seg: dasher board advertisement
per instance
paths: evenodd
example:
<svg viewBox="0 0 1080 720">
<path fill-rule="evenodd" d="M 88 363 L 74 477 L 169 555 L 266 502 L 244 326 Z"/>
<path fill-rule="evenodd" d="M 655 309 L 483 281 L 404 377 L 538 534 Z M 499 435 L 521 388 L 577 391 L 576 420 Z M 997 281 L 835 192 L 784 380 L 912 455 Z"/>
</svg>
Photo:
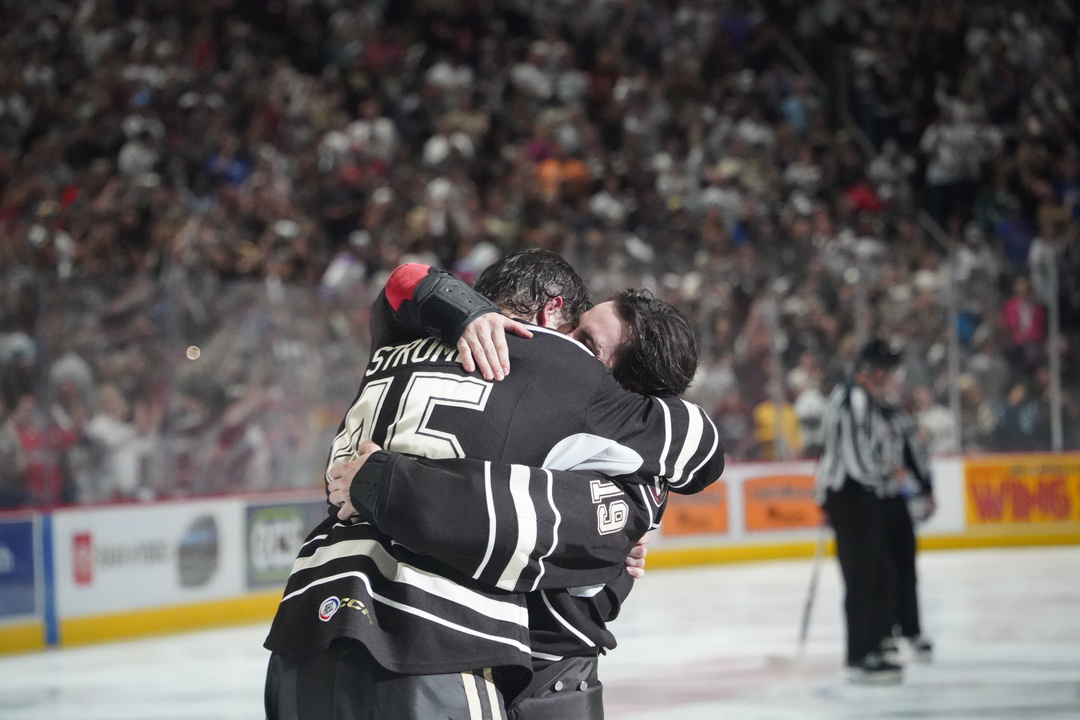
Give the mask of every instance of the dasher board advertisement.
<svg viewBox="0 0 1080 720">
<path fill-rule="evenodd" d="M 966 493 L 966 517 L 968 526 L 1017 526 L 1080 521 L 1080 453 L 1062 454 L 1000 455 L 966 459 L 964 463 L 964 481 Z"/>
<path fill-rule="evenodd" d="M 797 473 L 767 475 L 744 479 L 742 484 L 744 515 L 743 520 L 745 529 L 749 532 L 767 532 L 821 527 L 822 515 L 814 497 L 815 479 L 811 473 Z"/>
<path fill-rule="evenodd" d="M 321 497 L 315 500 L 257 504 L 249 505 L 246 510 L 245 532 L 247 541 L 247 587 L 253 590 L 275 587 L 284 587 L 298 553 L 306 537 L 327 515 L 327 501 Z"/>
<path fill-rule="evenodd" d="M 35 550 L 35 524 L 33 518 L 16 518 L 12 519 L 0 519 L 0 622 L 38 614 L 41 584 L 41 574 Z"/>
<path fill-rule="evenodd" d="M 718 480 L 701 492 L 693 495 L 681 495 L 669 494 L 662 525 L 664 536 L 680 536 L 710 534 L 722 536 L 729 532 L 729 514 L 727 498 L 728 492 L 727 483 L 723 480 Z"/>
<path fill-rule="evenodd" d="M 188 502 L 58 511 L 54 518 L 55 576 L 58 614 L 61 618 L 182 604 L 239 595 L 244 591 L 244 545 L 241 529 L 244 504 L 239 501 Z"/>
</svg>

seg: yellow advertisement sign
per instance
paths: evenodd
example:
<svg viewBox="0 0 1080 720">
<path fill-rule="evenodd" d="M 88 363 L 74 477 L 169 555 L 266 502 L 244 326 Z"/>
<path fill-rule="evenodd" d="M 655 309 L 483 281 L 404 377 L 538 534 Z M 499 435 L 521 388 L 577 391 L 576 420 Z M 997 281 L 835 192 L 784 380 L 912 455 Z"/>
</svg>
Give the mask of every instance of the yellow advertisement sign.
<svg viewBox="0 0 1080 720">
<path fill-rule="evenodd" d="M 818 527 L 821 522 L 821 512 L 814 499 L 814 477 L 810 475 L 776 475 L 749 479 L 743 482 L 743 497 L 745 513 L 745 526 L 747 531 L 763 531 Z"/>
<path fill-rule="evenodd" d="M 715 533 L 724 534 L 728 532 L 728 518 L 727 485 L 725 481 L 719 479 L 703 491 L 693 495 L 680 495 L 669 493 L 662 523 L 662 534 L 667 535 L 681 535 Z"/>
<path fill-rule="evenodd" d="M 1006 455 L 964 460 L 964 472 L 967 524 L 972 525 L 1056 522 L 1080 520 L 1080 455 L 1076 454 L 1047 455 Z"/>
</svg>

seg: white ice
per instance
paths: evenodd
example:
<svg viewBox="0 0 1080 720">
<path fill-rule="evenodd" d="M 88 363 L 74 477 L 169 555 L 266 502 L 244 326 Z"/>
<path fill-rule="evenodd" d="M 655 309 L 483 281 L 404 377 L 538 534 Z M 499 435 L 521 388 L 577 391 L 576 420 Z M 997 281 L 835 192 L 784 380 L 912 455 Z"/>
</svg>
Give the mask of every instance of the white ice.
<svg viewBox="0 0 1080 720">
<path fill-rule="evenodd" d="M 935 640 L 935 656 L 930 664 L 907 663 L 903 684 L 884 688 L 849 685 L 842 669 L 841 589 L 835 560 L 827 557 L 820 573 L 808 641 L 800 658 L 797 637 L 813 566 L 809 559 L 650 571 L 636 589 L 613 627 L 621 645 L 601 660 L 608 720 L 867 720 L 879 718 L 951 720 L 1080 720 L 1080 546 L 926 552 L 919 559 L 924 630 Z M 266 653 L 261 646 L 267 625 L 259 624 L 37 653 L 0 656 L 0 720 L 260 720 Z"/>
</svg>

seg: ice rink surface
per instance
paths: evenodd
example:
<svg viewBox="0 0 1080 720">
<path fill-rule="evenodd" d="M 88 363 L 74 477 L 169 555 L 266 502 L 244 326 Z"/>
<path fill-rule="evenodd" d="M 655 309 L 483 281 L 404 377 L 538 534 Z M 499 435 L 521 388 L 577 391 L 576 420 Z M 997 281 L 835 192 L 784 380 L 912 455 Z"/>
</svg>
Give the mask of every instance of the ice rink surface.
<svg viewBox="0 0 1080 720">
<path fill-rule="evenodd" d="M 650 571 L 638 585 L 613 628 L 621 645 L 601 661 L 608 720 L 865 720 L 879 718 L 951 720 L 1080 720 L 1080 546 L 926 552 L 919 559 L 924 629 L 935 639 L 935 657 L 929 665 L 908 663 L 903 684 L 884 688 L 848 685 L 842 667 L 843 634 L 839 573 L 834 558 L 826 558 L 820 574 L 808 643 L 799 663 L 797 635 L 812 568 L 810 559 Z M 262 624 L 0 658 L 0 720 L 259 720 L 267 652 L 261 647 L 267 625 Z"/>
</svg>

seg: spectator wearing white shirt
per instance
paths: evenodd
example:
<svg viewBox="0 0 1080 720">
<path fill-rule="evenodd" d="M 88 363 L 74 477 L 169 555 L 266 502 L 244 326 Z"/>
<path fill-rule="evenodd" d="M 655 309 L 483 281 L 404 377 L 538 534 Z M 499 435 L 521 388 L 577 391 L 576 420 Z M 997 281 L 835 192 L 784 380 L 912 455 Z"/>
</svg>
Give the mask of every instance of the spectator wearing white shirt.
<svg viewBox="0 0 1080 720">
<path fill-rule="evenodd" d="M 553 80 L 542 68 L 546 59 L 535 46 L 530 46 L 524 57 L 511 68 L 510 75 L 510 82 L 516 89 L 540 103 L 545 103 L 553 96 L 554 88 Z"/>
<path fill-rule="evenodd" d="M 814 458 L 818 457 L 822 449 L 822 422 L 827 404 L 827 399 L 821 391 L 820 387 L 821 383 L 819 378 L 811 374 L 807 374 L 801 378 L 800 383 L 792 387 L 797 393 L 793 406 L 793 410 L 798 421 L 800 434 L 803 440 L 802 455 L 806 457 Z"/>
<path fill-rule="evenodd" d="M 816 197 L 821 187 L 824 175 L 822 168 L 814 156 L 813 147 L 806 142 L 799 145 L 796 158 L 784 168 L 783 179 L 787 188 L 799 190 L 809 197 Z"/>
<path fill-rule="evenodd" d="M 474 73 L 470 66 L 466 65 L 457 54 L 445 53 L 431 66 L 424 75 L 426 82 L 448 97 L 462 92 L 471 93 L 474 86 Z"/>
<path fill-rule="evenodd" d="M 743 205 L 744 193 L 736 181 L 737 168 L 722 162 L 715 166 L 705 169 L 704 176 L 708 183 L 701 193 L 700 200 L 702 205 L 706 207 L 712 206 L 717 208 L 723 218 L 727 231 L 731 232 L 738 220 L 740 210 Z"/>
<path fill-rule="evenodd" d="M 931 456 L 954 454 L 959 451 L 959 440 L 952 412 L 937 400 L 932 390 L 926 386 L 918 386 L 913 393 L 914 414 L 918 433 Z"/>
<path fill-rule="evenodd" d="M 131 179 L 153 172 L 160 160 L 160 156 L 152 135 L 148 130 L 139 131 L 136 136 L 126 141 L 119 151 L 117 158 L 117 166 L 122 174 Z"/>
<path fill-rule="evenodd" d="M 0 146 L 16 146 L 26 134 L 33 120 L 33 115 L 30 106 L 19 85 L 14 74 L 6 71 L 0 71 Z"/>
<path fill-rule="evenodd" d="M 619 177 L 611 173 L 607 173 L 603 177 L 601 183 L 601 189 L 590 198 L 589 205 L 590 211 L 608 227 L 621 228 L 626 221 L 630 211 L 630 205 L 622 190 Z"/>
<path fill-rule="evenodd" d="M 474 144 L 467 134 L 453 127 L 451 123 L 444 117 L 436 119 L 436 132 L 427 139 L 423 145 L 422 156 L 423 163 L 429 167 L 440 166 L 456 157 L 462 160 L 471 160 L 475 153 L 475 148 Z"/>
<path fill-rule="evenodd" d="M 873 186 L 878 196 L 891 202 L 898 210 L 905 211 L 913 208 L 914 196 L 912 181 L 918 166 L 915 158 L 902 151 L 896 138 L 888 138 L 883 142 L 881 151 L 870 162 L 867 171 L 867 178 Z"/>
<path fill-rule="evenodd" d="M 119 388 L 112 384 L 107 383 L 98 388 L 95 412 L 86 426 L 86 434 L 96 448 L 98 460 L 94 465 L 89 477 L 91 481 L 87 487 L 80 488 L 83 494 L 80 499 L 85 502 L 103 502 L 121 500 L 151 500 L 153 495 L 148 478 L 143 476 L 145 462 L 150 456 L 154 443 L 151 435 L 144 432 L 155 423 L 147 417 L 134 417 L 130 404 Z"/>
<path fill-rule="evenodd" d="M 362 157 L 373 158 L 385 162 L 391 161 L 396 150 L 399 138 L 397 130 L 392 120 L 384 115 L 382 102 L 378 97 L 367 96 L 358 103 L 358 118 L 349 123 L 346 130 L 352 151 Z"/>
</svg>

